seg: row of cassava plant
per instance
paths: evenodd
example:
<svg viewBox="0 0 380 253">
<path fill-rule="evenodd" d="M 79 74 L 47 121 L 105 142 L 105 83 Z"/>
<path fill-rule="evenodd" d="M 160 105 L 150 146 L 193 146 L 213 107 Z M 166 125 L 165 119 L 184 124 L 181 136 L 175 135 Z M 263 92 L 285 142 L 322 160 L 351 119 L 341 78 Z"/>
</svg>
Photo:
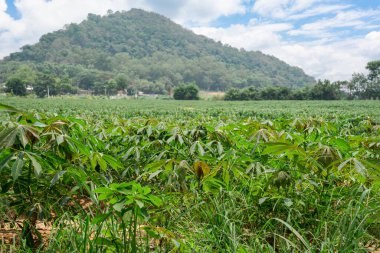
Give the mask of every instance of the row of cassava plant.
<svg viewBox="0 0 380 253">
<path fill-rule="evenodd" d="M 209 115 L 169 115 L 157 118 L 150 116 L 126 118 L 121 114 L 100 115 L 95 113 L 71 114 L 30 113 L 21 111 L 9 106 L 0 105 L 5 115 L 0 128 L 0 174 L 2 222 L 12 225 L 20 234 L 19 248 L 25 250 L 55 252 L 69 247 L 74 252 L 146 252 L 151 251 L 214 252 L 301 252 L 366 251 L 371 245 L 379 242 L 380 171 L 379 166 L 380 153 L 379 122 L 367 117 L 322 116 L 296 117 L 287 115 L 273 119 L 258 116 L 231 120 Z M 38 222 L 50 222 L 51 232 L 49 238 L 43 237 L 37 227 Z"/>
</svg>

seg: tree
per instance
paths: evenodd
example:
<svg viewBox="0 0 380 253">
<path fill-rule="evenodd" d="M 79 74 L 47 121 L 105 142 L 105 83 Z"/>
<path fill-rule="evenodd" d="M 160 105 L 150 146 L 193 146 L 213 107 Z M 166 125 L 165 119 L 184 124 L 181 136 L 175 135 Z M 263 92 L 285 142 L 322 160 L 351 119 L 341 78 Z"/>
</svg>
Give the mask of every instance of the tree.
<svg viewBox="0 0 380 253">
<path fill-rule="evenodd" d="M 11 75 L 14 77 L 16 77 L 22 80 L 22 82 L 26 85 L 31 85 L 35 82 L 36 78 L 36 72 L 29 66 L 25 64 L 23 64 L 19 66 L 19 68 Z"/>
<path fill-rule="evenodd" d="M 264 100 L 276 100 L 277 94 L 276 96 L 276 91 L 277 93 L 276 87 L 270 86 L 271 87 L 267 87 L 261 90 L 260 95 L 260 97 Z"/>
<path fill-rule="evenodd" d="M 245 98 L 242 100 L 259 100 L 261 99 L 259 90 L 256 87 L 252 86 L 247 88 L 246 88 L 242 90 L 242 94 L 241 95 Z"/>
<path fill-rule="evenodd" d="M 6 82 L 6 87 L 5 91 L 8 92 L 15 94 L 13 95 L 22 96 L 26 96 L 27 92 L 25 84 L 21 78 L 15 77 L 10 77 Z"/>
<path fill-rule="evenodd" d="M 124 74 L 120 74 L 116 77 L 117 89 L 120 90 L 125 90 L 127 87 L 130 81 L 129 81 L 128 77 Z"/>
<path fill-rule="evenodd" d="M 367 85 L 368 81 L 365 75 L 361 73 L 354 73 L 350 82 L 349 83 L 348 87 L 349 97 L 355 98 L 353 97 L 361 98 L 359 99 L 365 98 L 365 92 L 367 88 Z"/>
<path fill-rule="evenodd" d="M 368 79 L 368 85 L 366 91 L 368 99 L 369 98 L 379 98 L 380 96 L 380 60 L 376 61 L 374 61 L 368 62 L 367 67 L 365 68 L 369 70 Z"/>
<path fill-rule="evenodd" d="M 369 70 L 368 79 L 368 80 L 373 81 L 379 83 L 380 81 L 380 60 L 376 61 L 372 61 L 367 63 L 366 69 Z"/>
<path fill-rule="evenodd" d="M 380 98 L 380 61 L 373 61 L 368 63 L 366 67 L 369 71 L 368 77 L 367 75 L 354 73 L 350 82 L 348 86 L 349 88 L 349 92 L 355 96 L 361 99 L 367 99 Z"/>
<path fill-rule="evenodd" d="M 184 85 L 182 85 L 174 89 L 174 93 L 173 95 L 174 99 L 179 100 L 197 100 L 199 99 L 198 92 L 199 94 L 199 89 L 193 82 L 192 84 Z"/>
<path fill-rule="evenodd" d="M 118 86 L 117 81 L 113 80 L 115 79 L 111 79 L 106 82 L 106 89 L 107 87 L 106 95 L 112 95 L 116 94 L 118 89 L 117 88 Z"/>
<path fill-rule="evenodd" d="M 56 85 L 56 81 L 53 76 L 45 74 L 40 74 L 38 77 L 36 82 L 34 86 L 34 91 L 37 96 L 41 98 L 42 98 L 46 96 L 57 95 L 58 91 Z"/>
<path fill-rule="evenodd" d="M 310 98 L 316 100 L 336 100 L 340 98 L 340 89 L 339 85 L 335 83 L 331 83 L 328 79 L 323 81 L 319 80 L 315 86 L 311 89 L 310 94 Z"/>
<path fill-rule="evenodd" d="M 290 98 L 288 99 L 297 100 L 308 100 L 310 95 L 310 88 L 308 87 L 300 89 L 298 89 L 293 91 Z"/>
<path fill-rule="evenodd" d="M 224 100 L 231 101 L 235 101 L 242 100 L 241 95 L 242 91 L 240 89 L 236 88 L 232 88 L 228 90 L 225 95 Z"/>
</svg>

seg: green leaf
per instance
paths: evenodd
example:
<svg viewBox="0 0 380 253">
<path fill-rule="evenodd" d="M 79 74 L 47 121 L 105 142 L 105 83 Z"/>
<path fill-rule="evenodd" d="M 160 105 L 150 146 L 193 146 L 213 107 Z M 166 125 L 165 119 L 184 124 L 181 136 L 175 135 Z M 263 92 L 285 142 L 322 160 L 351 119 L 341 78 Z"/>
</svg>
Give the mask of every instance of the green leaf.
<svg viewBox="0 0 380 253">
<path fill-rule="evenodd" d="M 99 156 L 97 161 L 100 167 L 103 171 L 107 171 L 107 164 L 105 160 L 104 160 L 102 156 Z"/>
<path fill-rule="evenodd" d="M 20 125 L 18 128 L 18 134 L 17 132 L 20 141 L 23 147 L 25 147 L 28 143 L 28 138 L 24 129 L 24 127 L 23 129 Z"/>
<path fill-rule="evenodd" d="M 301 236 L 298 231 L 295 230 L 291 225 L 286 222 L 282 220 L 277 218 L 272 218 L 275 220 L 280 222 L 286 226 L 304 245 L 308 251 L 309 252 L 311 252 L 311 247 L 308 241 L 304 239 L 305 238 Z"/>
<path fill-rule="evenodd" d="M 296 145 L 285 143 L 265 143 L 266 147 L 262 154 L 264 155 L 267 154 L 273 154 L 277 155 L 286 153 L 287 154 L 293 154 L 304 155 L 304 151 Z"/>
<path fill-rule="evenodd" d="M 181 244 L 176 240 L 173 238 L 171 238 L 171 241 L 177 249 L 180 248 Z"/>
<path fill-rule="evenodd" d="M 223 154 L 224 150 L 222 145 L 219 141 L 217 144 L 218 154 L 221 155 Z"/>
<path fill-rule="evenodd" d="M 159 169 L 165 165 L 166 161 L 164 160 L 160 160 L 156 161 L 145 166 L 145 169 L 150 171 L 151 172 Z"/>
<path fill-rule="evenodd" d="M 0 112 L 15 113 L 23 113 L 23 112 L 11 106 L 0 103 Z"/>
<path fill-rule="evenodd" d="M 351 159 L 348 159 L 343 162 L 338 166 L 338 170 L 342 170 L 347 164 L 351 163 L 351 162 L 353 158 L 349 158 Z"/>
<path fill-rule="evenodd" d="M 17 134 L 17 127 L 13 127 L 11 128 L 7 128 L 3 129 L 0 133 L 0 146 L 5 147 L 11 147 L 15 143 Z"/>
<path fill-rule="evenodd" d="M 121 212 L 125 206 L 125 205 L 122 201 L 121 203 L 117 203 L 113 205 L 113 207 L 116 211 Z"/>
<path fill-rule="evenodd" d="M 3 168 L 13 156 L 12 152 L 11 155 L 10 153 L 7 157 L 6 155 L 1 161 L 0 159 L 0 172 L 1 172 Z"/>
<path fill-rule="evenodd" d="M 290 207 L 294 204 L 293 203 L 291 199 L 286 198 L 285 200 L 284 198 L 284 202 L 285 206 Z"/>
<path fill-rule="evenodd" d="M 101 193 L 98 198 L 99 201 L 105 200 L 109 198 L 111 195 L 112 197 L 112 193 Z"/>
<path fill-rule="evenodd" d="M 191 145 L 190 150 L 190 154 L 192 154 L 192 156 L 195 152 L 197 142 L 195 142 Z"/>
<path fill-rule="evenodd" d="M 94 171 L 95 170 L 97 163 L 97 154 L 94 154 L 91 159 L 90 161 L 91 167 Z"/>
<path fill-rule="evenodd" d="M 152 195 L 151 196 L 150 194 L 149 199 L 154 206 L 159 207 L 162 205 L 162 200 L 156 196 Z"/>
<path fill-rule="evenodd" d="M 97 188 L 93 191 L 96 193 L 111 193 L 111 195 L 114 191 L 106 187 L 101 187 Z"/>
<path fill-rule="evenodd" d="M 123 167 L 123 164 L 120 162 L 115 158 L 109 155 L 103 155 L 103 158 L 110 166 L 111 167 L 115 170 L 119 170 L 118 169 Z"/>
<path fill-rule="evenodd" d="M 57 182 L 62 176 L 63 175 L 67 172 L 65 171 L 60 171 L 58 172 L 57 172 L 53 178 L 50 183 L 50 187 L 54 186 Z"/>
<path fill-rule="evenodd" d="M 12 167 L 11 172 L 11 176 L 15 182 L 22 173 L 22 169 L 24 165 L 23 155 L 22 151 L 18 156 Z"/>
<path fill-rule="evenodd" d="M 104 248 L 106 246 L 113 250 L 109 251 L 111 252 L 115 252 L 114 249 L 117 248 L 121 248 L 123 247 L 123 243 L 122 243 L 118 240 L 113 239 L 111 240 L 107 238 L 103 237 L 97 237 L 91 242 L 94 243 L 96 245 L 100 246 L 100 248 Z"/>
<path fill-rule="evenodd" d="M 184 143 L 183 139 L 181 135 L 178 135 L 178 140 L 181 145 Z"/>
<path fill-rule="evenodd" d="M 62 144 L 64 141 L 64 136 L 63 135 L 59 135 L 56 137 L 56 141 L 58 146 Z"/>
<path fill-rule="evenodd" d="M 174 139 L 175 141 L 175 135 L 171 136 L 170 138 L 168 138 L 167 142 L 168 144 L 172 142 Z"/>
<path fill-rule="evenodd" d="M 144 203 L 141 201 L 137 199 L 135 199 L 136 204 L 140 207 L 138 208 L 143 208 L 144 207 Z"/>
<path fill-rule="evenodd" d="M 263 204 L 268 198 L 269 197 L 262 197 L 264 198 L 260 198 L 259 201 L 259 205 Z"/>
<path fill-rule="evenodd" d="M 34 174 L 35 172 L 36 177 L 39 177 L 41 173 L 42 169 L 41 165 L 37 161 L 33 156 L 27 153 L 26 153 L 32 163 L 34 170 Z"/>
<path fill-rule="evenodd" d="M 33 123 L 33 126 L 43 128 L 47 127 L 47 125 L 41 122 L 37 121 L 38 122 Z"/>
<path fill-rule="evenodd" d="M 7 193 L 13 184 L 13 181 L 8 181 L 10 182 L 6 182 L 6 183 L 1 185 L 1 192 L 2 194 Z"/>
<path fill-rule="evenodd" d="M 198 151 L 201 157 L 202 156 L 206 153 L 205 152 L 202 146 L 199 142 L 197 142 L 198 150 Z"/>
<path fill-rule="evenodd" d="M 340 150 L 347 151 L 351 149 L 351 147 L 348 142 L 343 139 L 339 138 L 337 138 L 332 141 Z"/>
<path fill-rule="evenodd" d="M 367 164 L 369 164 L 365 161 L 362 162 L 356 158 L 351 158 L 349 159 L 348 159 L 343 162 L 338 166 L 338 170 L 340 170 L 347 166 L 349 163 L 349 165 L 353 165 L 356 171 L 361 175 L 365 177 L 367 174 L 367 169 L 364 165 L 363 163 Z"/>
<path fill-rule="evenodd" d="M 366 176 L 366 171 L 367 171 L 365 166 L 357 159 L 353 159 L 356 171 L 363 176 Z"/>
<path fill-rule="evenodd" d="M 163 171 L 164 170 L 158 170 L 155 172 L 150 174 L 149 178 L 147 179 L 150 180 L 155 177 Z"/>
<path fill-rule="evenodd" d="M 93 224 L 99 224 L 105 221 L 111 214 L 112 213 L 107 213 L 105 214 L 101 214 L 94 217 L 91 222 Z"/>
</svg>

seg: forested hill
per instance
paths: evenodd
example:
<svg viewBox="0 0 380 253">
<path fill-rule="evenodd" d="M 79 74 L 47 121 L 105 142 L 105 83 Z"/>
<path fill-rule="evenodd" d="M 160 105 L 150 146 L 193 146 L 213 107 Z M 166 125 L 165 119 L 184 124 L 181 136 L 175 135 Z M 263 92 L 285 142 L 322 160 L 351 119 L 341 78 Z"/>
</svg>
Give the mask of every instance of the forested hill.
<svg viewBox="0 0 380 253">
<path fill-rule="evenodd" d="M 159 92 L 182 83 L 195 82 L 201 89 L 210 90 L 225 90 L 231 87 L 262 86 L 276 85 L 298 87 L 314 83 L 314 79 L 306 74 L 299 68 L 293 67 L 274 57 L 266 55 L 260 52 L 245 51 L 234 48 L 193 33 L 161 15 L 137 9 L 133 9 L 127 12 L 109 12 L 105 17 L 89 14 L 87 19 L 81 23 L 67 25 L 61 30 L 43 35 L 35 45 L 25 45 L 20 52 L 13 53 L 0 62 L 0 83 L 16 73 L 30 71 L 29 79 L 37 78 L 40 74 L 48 75 L 58 82 L 64 82 L 66 86 L 70 86 L 94 90 L 110 83 L 118 88 L 125 88 L 130 85 L 139 86 L 141 90 L 148 89 Z M 27 80 L 32 84 L 36 80 Z"/>
</svg>

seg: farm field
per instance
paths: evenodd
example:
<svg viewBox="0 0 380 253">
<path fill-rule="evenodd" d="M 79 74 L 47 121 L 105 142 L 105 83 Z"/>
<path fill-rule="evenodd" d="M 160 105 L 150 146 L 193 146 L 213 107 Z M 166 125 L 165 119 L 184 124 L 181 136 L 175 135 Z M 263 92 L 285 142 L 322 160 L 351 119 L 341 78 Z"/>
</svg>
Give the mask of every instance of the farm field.
<svg viewBox="0 0 380 253">
<path fill-rule="evenodd" d="M 298 116 L 303 117 L 323 116 L 324 118 L 351 117 L 369 117 L 380 120 L 380 101 L 376 100 L 370 101 L 349 101 L 345 100 L 339 101 L 186 101 L 164 100 L 149 99 L 133 100 L 82 99 L 59 98 L 53 99 L 42 99 L 12 98 L 0 97 L 0 103 L 4 103 L 25 110 L 42 112 L 43 113 L 56 113 L 68 115 L 73 114 L 99 113 L 116 114 L 121 117 L 164 116 L 168 114 L 175 116 L 173 113 L 178 112 L 180 117 L 186 117 L 192 114 L 206 113 L 206 116 L 216 117 L 223 116 L 234 117 L 230 120 L 237 118 L 258 117 L 264 117 L 275 118 L 281 116 L 294 117 Z"/>
<path fill-rule="evenodd" d="M 242 102 L 206 101 L 67 99 L 38 99 L 0 98 L 0 251 L 41 252 L 367 252 L 380 246 L 380 101 L 264 101 Z"/>
</svg>

